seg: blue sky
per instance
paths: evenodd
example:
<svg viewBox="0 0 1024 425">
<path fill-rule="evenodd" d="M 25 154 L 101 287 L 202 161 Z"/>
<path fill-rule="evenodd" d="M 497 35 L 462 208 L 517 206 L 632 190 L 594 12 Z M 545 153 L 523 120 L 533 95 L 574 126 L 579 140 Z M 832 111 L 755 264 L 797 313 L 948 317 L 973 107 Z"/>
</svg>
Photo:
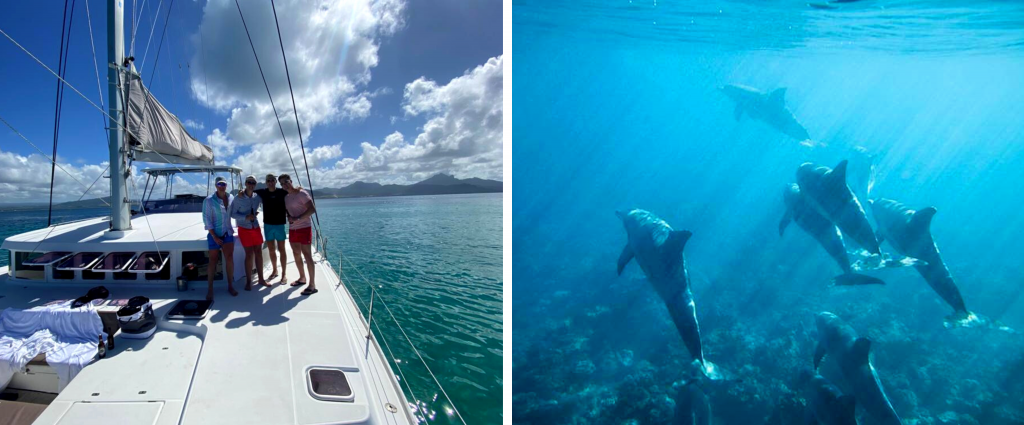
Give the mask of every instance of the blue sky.
<svg viewBox="0 0 1024 425">
<path fill-rule="evenodd" d="M 501 179 L 501 134 L 493 132 L 495 118 L 500 129 L 501 104 L 500 67 L 502 48 L 500 0 L 463 1 L 339 0 L 320 3 L 280 0 L 277 5 L 307 148 L 315 169 L 314 184 L 337 187 L 358 180 L 403 183 L 415 181 L 441 171 L 459 176 Z M 202 124 L 189 129 L 201 142 L 214 144 L 218 162 L 242 166 L 252 173 L 283 172 L 281 158 L 287 161 L 274 119 L 259 108 L 269 104 L 233 2 L 174 0 L 158 63 L 154 66 L 169 1 L 137 0 L 139 23 L 135 39 L 136 67 L 158 99 L 182 120 Z M 48 155 L 52 149 L 56 79 L 6 38 L 0 38 L 0 93 L 0 115 Z M 102 115 L 70 89 L 65 89 L 58 147 L 59 162 L 88 185 L 107 164 Z M 57 70 L 64 2 L 48 1 L 6 3 L 0 16 L 0 28 L 53 69 Z M 241 2 L 280 115 L 292 115 L 269 3 Z M 5 126 L 0 129 L 0 166 L 23 168 L 22 172 L 0 172 L 0 194 L 13 193 L 15 187 L 49 181 L 48 162 Z M 96 104 L 99 100 L 85 1 L 75 0 L 66 79 Z M 89 5 L 102 90 L 106 98 L 106 1 L 92 0 Z M 57 176 L 57 183 L 69 186 L 58 194 L 77 197 L 82 187 L 66 176 Z M 299 154 L 293 120 L 285 120 L 294 158 Z M 126 1 L 126 44 L 130 43 L 132 0 Z"/>
</svg>

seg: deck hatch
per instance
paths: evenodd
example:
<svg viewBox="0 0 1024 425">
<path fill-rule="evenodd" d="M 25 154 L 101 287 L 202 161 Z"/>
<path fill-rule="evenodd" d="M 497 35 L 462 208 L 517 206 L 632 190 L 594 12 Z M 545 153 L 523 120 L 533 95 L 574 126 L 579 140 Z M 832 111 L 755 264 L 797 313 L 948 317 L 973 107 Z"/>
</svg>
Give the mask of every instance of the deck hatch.
<svg viewBox="0 0 1024 425">
<path fill-rule="evenodd" d="M 59 262 L 74 254 L 73 252 L 48 252 L 40 256 L 23 262 L 23 264 L 28 265 L 44 266 Z"/>
<path fill-rule="evenodd" d="M 98 252 L 79 252 L 57 264 L 56 270 L 86 270 L 94 266 L 103 254 Z"/>
<path fill-rule="evenodd" d="M 132 252 L 111 252 L 103 255 L 96 261 L 91 270 L 97 272 L 122 272 L 132 264 L 138 256 L 138 253 Z"/>
<path fill-rule="evenodd" d="M 354 394 L 345 374 L 342 370 L 335 368 L 321 367 L 312 367 L 307 370 L 307 381 L 310 394 L 317 399 L 327 401 L 354 401 Z"/>
</svg>

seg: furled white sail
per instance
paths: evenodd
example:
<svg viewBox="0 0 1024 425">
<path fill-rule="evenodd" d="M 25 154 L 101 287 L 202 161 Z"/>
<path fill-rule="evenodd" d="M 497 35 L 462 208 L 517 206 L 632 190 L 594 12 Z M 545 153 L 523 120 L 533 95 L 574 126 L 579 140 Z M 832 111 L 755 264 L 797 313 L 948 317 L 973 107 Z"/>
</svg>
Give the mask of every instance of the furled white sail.
<svg viewBox="0 0 1024 425">
<path fill-rule="evenodd" d="M 163 163 L 201 165 L 212 165 L 214 161 L 212 148 L 201 143 L 188 133 L 177 117 L 164 108 L 143 84 L 140 77 L 133 72 L 128 72 L 126 77 L 127 81 L 127 104 L 125 110 L 128 120 L 127 145 L 135 149 L 135 159 L 141 161 Z"/>
</svg>

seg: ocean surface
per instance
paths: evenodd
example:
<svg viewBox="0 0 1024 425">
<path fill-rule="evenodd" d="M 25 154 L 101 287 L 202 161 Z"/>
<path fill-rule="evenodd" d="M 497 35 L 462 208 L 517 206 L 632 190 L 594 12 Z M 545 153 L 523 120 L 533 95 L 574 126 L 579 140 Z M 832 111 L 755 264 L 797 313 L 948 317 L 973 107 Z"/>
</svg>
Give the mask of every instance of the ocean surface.
<svg viewBox="0 0 1024 425">
<path fill-rule="evenodd" d="M 390 347 L 404 376 L 402 386 L 410 400 L 419 400 L 419 413 L 431 424 L 461 423 L 435 382 L 405 339 L 403 329 L 469 424 L 500 424 L 502 419 L 502 194 L 480 194 L 350 199 L 324 199 L 317 202 L 324 235 L 328 240 L 330 260 L 359 303 L 369 302 L 370 286 L 377 286 L 377 295 L 383 299 L 402 327 L 397 327 L 378 297 L 374 307 L 375 334 Z M 38 211 L 0 212 L 0 238 L 46 226 L 46 210 Z M 55 222 L 106 215 L 106 208 L 55 212 Z M 0 252 L 0 265 L 8 265 L 7 251 Z"/>
<path fill-rule="evenodd" d="M 565 1 L 513 0 L 512 188 L 512 420 L 524 424 L 684 424 L 676 402 L 687 387 L 692 359 L 661 298 L 634 260 L 617 276 L 616 262 L 627 243 L 626 228 L 614 212 L 641 208 L 692 234 L 683 251 L 706 358 L 732 377 L 705 388 L 714 424 L 803 424 L 807 400 L 800 372 L 812 369 L 817 337 L 815 314 L 832 311 L 870 344 L 870 362 L 893 409 L 906 424 L 1024 424 L 1024 188 L 1024 2 L 865 1 L 808 5 L 806 1 Z M 830 286 L 840 267 L 808 233 L 792 223 L 780 237 L 780 222 L 786 211 L 783 194 L 803 162 L 834 168 L 843 160 L 849 160 L 848 184 L 866 209 L 869 199 L 895 199 L 914 209 L 937 208 L 929 230 L 969 310 L 985 320 L 985 325 L 946 328 L 943 320 L 954 312 L 912 266 L 865 272 L 884 281 L 885 285 Z M 718 87 L 731 84 L 751 86 L 764 95 L 785 87 L 776 97 L 807 132 L 807 139 L 791 137 L 744 111 Z M 827 355 L 819 372 L 847 395 L 855 392 Z M 855 412 L 860 424 L 879 423 L 859 404 Z M 881 243 L 882 253 L 899 258 L 892 243 Z M 845 234 L 848 251 L 860 249 Z M 869 210 L 865 212 L 873 229 L 879 229 Z"/>
</svg>

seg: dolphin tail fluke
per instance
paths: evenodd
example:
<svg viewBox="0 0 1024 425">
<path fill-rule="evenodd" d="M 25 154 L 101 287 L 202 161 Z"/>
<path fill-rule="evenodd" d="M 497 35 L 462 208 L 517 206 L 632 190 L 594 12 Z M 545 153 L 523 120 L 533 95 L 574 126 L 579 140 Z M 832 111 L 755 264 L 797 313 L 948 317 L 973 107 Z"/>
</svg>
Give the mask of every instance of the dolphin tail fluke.
<svg viewBox="0 0 1024 425">
<path fill-rule="evenodd" d="M 850 272 L 838 275 L 832 278 L 831 282 L 833 286 L 852 286 L 878 284 L 883 285 L 886 283 L 881 279 L 863 274 L 855 273 Z"/>
<path fill-rule="evenodd" d="M 813 140 L 808 138 L 800 142 L 800 144 L 806 147 L 811 148 L 821 147 L 823 148 L 828 146 L 827 142 Z"/>
<path fill-rule="evenodd" d="M 997 330 L 1010 333 L 1015 333 L 1016 331 L 996 320 L 968 311 L 958 312 L 944 318 L 944 325 L 947 329 L 958 328 L 983 328 Z"/>
</svg>

